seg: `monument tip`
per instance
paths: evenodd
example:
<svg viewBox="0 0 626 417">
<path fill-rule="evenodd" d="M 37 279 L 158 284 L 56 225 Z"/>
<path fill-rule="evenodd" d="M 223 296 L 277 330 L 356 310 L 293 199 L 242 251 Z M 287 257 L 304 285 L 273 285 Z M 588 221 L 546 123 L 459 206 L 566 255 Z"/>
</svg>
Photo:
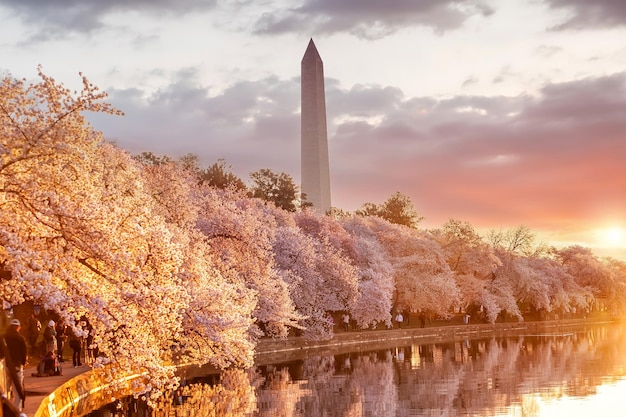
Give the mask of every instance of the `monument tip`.
<svg viewBox="0 0 626 417">
<path fill-rule="evenodd" d="M 311 59 L 321 60 L 320 56 L 318 52 L 315 44 L 312 37 L 311 37 L 303 58 L 304 59 L 308 57 Z"/>
</svg>

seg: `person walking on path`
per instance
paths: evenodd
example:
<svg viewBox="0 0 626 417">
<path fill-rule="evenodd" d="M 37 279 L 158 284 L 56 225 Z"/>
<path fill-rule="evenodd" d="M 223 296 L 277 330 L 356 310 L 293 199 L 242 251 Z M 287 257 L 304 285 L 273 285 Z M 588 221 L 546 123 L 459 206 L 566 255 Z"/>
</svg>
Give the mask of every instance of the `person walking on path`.
<svg viewBox="0 0 626 417">
<path fill-rule="evenodd" d="M 48 325 L 44 331 L 43 337 L 45 344 L 45 354 L 51 351 L 56 353 L 56 336 L 57 334 L 55 328 L 55 323 L 52 319 L 48 323 Z"/>
<path fill-rule="evenodd" d="M 55 328 L 56 334 L 56 349 L 57 355 L 59 362 L 64 363 L 63 354 L 63 349 L 67 338 L 66 331 L 67 327 L 61 321 L 57 321 Z"/>
<path fill-rule="evenodd" d="M 350 317 L 348 313 L 344 313 L 342 317 L 343 322 L 345 331 L 349 331 L 350 323 Z"/>
<path fill-rule="evenodd" d="M 78 367 L 82 366 L 81 359 L 82 342 L 80 337 L 76 335 L 71 329 L 70 331 L 69 345 L 73 352 L 72 358 L 73 366 Z"/>
<path fill-rule="evenodd" d="M 420 326 L 421 328 L 425 328 L 426 320 L 426 316 L 424 312 L 421 312 L 419 316 L 420 322 Z"/>
<path fill-rule="evenodd" d="M 27 358 L 27 344 L 25 339 L 19 332 L 22 323 L 17 319 L 12 319 L 2 341 L 2 351 L 9 373 L 11 382 L 9 390 L 12 391 L 13 399 L 14 404 L 18 410 L 22 410 L 24 405 L 25 396 L 24 391 L 24 368 Z"/>
<path fill-rule="evenodd" d="M 36 318 L 34 313 L 31 313 L 27 323 L 27 341 L 30 347 L 30 353 L 34 354 L 38 353 L 36 344 L 38 336 L 41 330 L 41 322 Z"/>
<path fill-rule="evenodd" d="M 396 316 L 395 319 L 397 323 L 398 327 L 398 328 L 402 328 L 402 326 L 404 319 L 403 315 L 398 311 Z"/>
</svg>

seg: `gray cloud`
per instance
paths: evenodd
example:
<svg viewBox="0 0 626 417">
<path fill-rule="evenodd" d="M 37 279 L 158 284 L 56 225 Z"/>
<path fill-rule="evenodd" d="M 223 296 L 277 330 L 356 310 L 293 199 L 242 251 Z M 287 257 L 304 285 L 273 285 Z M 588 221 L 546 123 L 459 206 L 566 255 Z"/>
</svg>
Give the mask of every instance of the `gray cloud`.
<svg viewBox="0 0 626 417">
<path fill-rule="evenodd" d="M 461 85 L 462 89 L 463 88 L 476 84 L 479 81 L 477 77 L 473 76 L 470 76 L 466 78 Z"/>
<path fill-rule="evenodd" d="M 137 11 L 156 14 L 167 14 L 180 15 L 214 8 L 217 0 L 135 0 L 131 1 L 123 0 L 18 0 L 0 0 L 0 5 L 13 11 L 20 18 L 30 24 L 35 25 L 33 39 L 40 40 L 62 37 L 72 33 L 89 33 L 103 27 L 102 18 L 112 12 Z"/>
<path fill-rule="evenodd" d="M 578 29 L 600 27 L 609 27 L 622 26 L 626 25 L 626 2 L 622 0 L 544 0 L 551 7 L 557 9 L 565 9 L 571 11 L 572 16 L 560 25 L 554 29 Z"/>
<path fill-rule="evenodd" d="M 423 26 L 432 27 L 437 33 L 459 28 L 468 17 L 477 14 L 485 16 L 492 14 L 493 10 L 480 0 L 390 0 L 386 1 L 366 0 L 305 0 L 301 6 L 286 10 L 275 10 L 266 13 L 256 22 L 256 32 L 263 34 L 275 34 L 293 32 L 303 33 L 328 34 L 340 32 L 348 32 L 358 37 L 368 39 L 376 39 L 384 37 L 406 27 Z"/>
<path fill-rule="evenodd" d="M 440 224 L 452 217 L 468 220 L 478 228 L 515 220 L 533 227 L 560 227 L 559 223 L 581 221 L 591 213 L 595 215 L 623 214 L 626 209 L 626 168 L 621 160 L 626 153 L 626 73 L 600 78 L 545 85 L 538 96 L 493 97 L 459 96 L 443 99 L 428 97 L 407 97 L 396 87 L 358 85 L 346 90 L 332 81 L 327 83 L 327 100 L 333 205 L 352 211 L 365 202 L 382 202 L 397 189 L 410 196 L 418 209 L 429 221 Z M 244 180 L 250 172 L 265 168 L 288 173 L 299 182 L 299 81 L 270 78 L 234 84 L 219 94 L 211 94 L 211 87 L 198 85 L 189 70 L 169 86 L 146 98 L 137 90 L 111 91 L 111 101 L 127 113 L 124 118 L 95 117 L 93 125 L 132 153 L 147 151 L 174 156 L 195 152 L 205 165 L 223 157 Z"/>
<path fill-rule="evenodd" d="M 379 125 L 350 121 L 337 127 L 333 142 L 334 157 L 337 162 L 334 180 L 345 194 L 361 198 L 360 202 L 353 199 L 349 202 L 353 207 L 366 201 L 381 202 L 391 193 L 389 184 L 411 196 L 422 213 L 439 223 L 463 213 L 476 225 L 486 225 L 518 219 L 520 224 L 536 224 L 544 219 L 554 222 L 576 222 L 591 214 L 620 216 L 626 206 L 626 187 L 623 182 L 626 169 L 620 160 L 626 151 L 626 98 L 626 73 L 608 77 L 547 85 L 538 97 L 485 97 L 459 96 L 444 100 L 414 98 L 393 103 Z M 360 194 L 349 190 L 362 190 Z"/>
<path fill-rule="evenodd" d="M 341 90 L 337 88 L 328 88 L 327 98 L 335 114 L 367 117 L 377 115 L 387 111 L 403 100 L 404 96 L 402 91 L 396 87 L 384 87 L 369 85 L 355 85 L 349 90 Z"/>
<path fill-rule="evenodd" d="M 137 89 L 115 90 L 109 91 L 111 103 L 126 113 L 124 117 L 112 117 L 105 115 L 88 115 L 95 128 L 102 131 L 109 140 L 113 141 L 134 154 L 146 151 L 177 157 L 191 152 L 199 155 L 202 163 L 209 164 L 220 158 L 225 158 L 245 180 L 249 171 L 264 168 L 293 173 L 300 164 L 289 155 L 299 154 L 299 84 L 297 80 L 281 81 L 273 77 L 255 81 L 240 82 L 230 86 L 218 94 L 211 94 L 211 87 L 200 85 L 197 81 L 195 69 L 186 69 L 178 74 L 171 84 L 147 96 Z"/>
<path fill-rule="evenodd" d="M 254 32 L 262 34 L 301 33 L 331 34 L 345 31 L 362 38 L 371 39 L 381 38 L 406 27 L 422 26 L 431 27 L 437 32 L 443 32 L 461 27 L 466 19 L 477 14 L 487 16 L 494 12 L 483 0 L 390 0 L 386 1 L 366 0 L 305 0 L 298 6 L 289 8 L 270 2 L 264 3 L 241 1 L 220 4 L 215 0 L 105 0 L 0 0 L 0 5 L 14 12 L 17 17 L 32 25 L 32 39 L 40 41 L 53 38 L 61 38 L 74 33 L 90 33 L 104 27 L 103 18 L 111 13 L 133 11 L 158 15 L 180 15 L 213 9 L 229 14 L 234 13 L 239 14 L 249 12 L 256 16 L 259 9 L 266 10 L 254 25 Z"/>
</svg>

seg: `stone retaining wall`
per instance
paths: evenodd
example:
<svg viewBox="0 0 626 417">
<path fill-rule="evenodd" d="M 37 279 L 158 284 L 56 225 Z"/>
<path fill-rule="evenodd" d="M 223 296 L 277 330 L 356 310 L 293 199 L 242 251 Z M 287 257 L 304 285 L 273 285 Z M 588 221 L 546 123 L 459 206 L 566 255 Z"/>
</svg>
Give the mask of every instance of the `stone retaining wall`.
<svg viewBox="0 0 626 417">
<path fill-rule="evenodd" d="M 96 370 L 92 370 L 79 375 L 68 381 L 59 387 L 44 399 L 35 413 L 35 417 L 61 417 L 80 416 L 96 410 L 118 398 L 122 398 L 133 394 L 132 381 L 142 377 L 139 373 L 125 376 L 113 384 L 107 382 L 102 373 Z"/>
<path fill-rule="evenodd" d="M 300 359 L 312 354 L 321 354 L 326 353 L 337 354 L 350 352 L 382 349 L 393 346 L 451 341 L 494 336 L 499 337 L 522 335 L 571 332 L 599 324 L 613 322 L 610 320 L 573 319 L 575 320 L 546 321 L 481 324 L 455 325 L 436 327 L 344 332 L 335 334 L 332 340 L 324 341 L 309 341 L 297 337 L 280 340 L 262 339 L 257 346 L 257 353 L 255 357 L 257 364 L 267 364 Z"/>
</svg>

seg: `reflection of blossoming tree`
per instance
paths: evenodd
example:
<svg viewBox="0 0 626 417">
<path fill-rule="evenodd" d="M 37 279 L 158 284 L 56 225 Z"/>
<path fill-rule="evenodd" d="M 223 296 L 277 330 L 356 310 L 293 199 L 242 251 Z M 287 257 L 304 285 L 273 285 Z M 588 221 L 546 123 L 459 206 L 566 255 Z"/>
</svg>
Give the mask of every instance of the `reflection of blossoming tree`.
<svg viewBox="0 0 626 417">
<path fill-rule="evenodd" d="M 350 392 L 359 393 L 361 414 L 357 415 L 387 416 L 391 417 L 397 415 L 398 399 L 397 387 L 394 382 L 395 372 L 390 351 L 374 353 L 360 356 L 351 361 L 353 370 L 348 379 L 348 388 Z"/>
<path fill-rule="evenodd" d="M 338 416 L 351 415 L 347 413 L 353 409 L 354 405 L 360 402 L 360 394 L 350 390 L 348 379 L 350 378 L 345 373 L 337 374 L 336 367 L 343 365 L 340 363 L 336 363 L 334 356 L 313 356 L 303 360 L 303 377 L 307 382 L 307 386 L 310 391 L 309 395 L 302 397 L 298 406 L 301 409 L 307 410 L 312 415 L 319 415 Z"/>
<path fill-rule="evenodd" d="M 537 403 L 532 400 L 539 393 L 548 400 L 551 395 L 585 396 L 595 393 L 597 385 L 620 379 L 625 365 L 626 330 L 618 326 L 605 326 L 583 333 L 507 338 L 493 338 L 408 346 L 373 352 L 313 356 L 301 362 L 259 368 L 256 372 L 230 371 L 223 374 L 221 385 L 209 384 L 204 387 L 193 385 L 168 394 L 161 400 L 155 417 L 170 415 L 223 415 L 231 406 L 233 415 L 241 415 L 249 409 L 259 416 L 296 415 L 360 416 L 365 415 L 388 416 L 437 413 L 442 414 L 493 415 L 494 410 L 508 409 L 528 411 L 537 410 Z"/>
<path fill-rule="evenodd" d="M 256 408 L 256 397 L 254 389 L 251 384 L 249 372 L 231 369 L 222 372 L 220 383 L 214 385 L 198 383 L 186 385 L 173 392 L 168 392 L 156 402 L 151 415 L 155 417 L 167 417 L 175 415 L 182 415 L 190 417 L 240 417 L 249 416 Z"/>
<path fill-rule="evenodd" d="M 298 404 L 303 396 L 307 396 L 310 392 L 305 386 L 305 381 L 293 381 L 289 372 L 288 368 L 274 368 L 268 370 L 265 376 L 265 384 L 258 390 L 257 397 L 257 415 L 260 417 L 270 417 L 282 415 L 287 416 L 294 416 L 298 415 Z"/>
</svg>

